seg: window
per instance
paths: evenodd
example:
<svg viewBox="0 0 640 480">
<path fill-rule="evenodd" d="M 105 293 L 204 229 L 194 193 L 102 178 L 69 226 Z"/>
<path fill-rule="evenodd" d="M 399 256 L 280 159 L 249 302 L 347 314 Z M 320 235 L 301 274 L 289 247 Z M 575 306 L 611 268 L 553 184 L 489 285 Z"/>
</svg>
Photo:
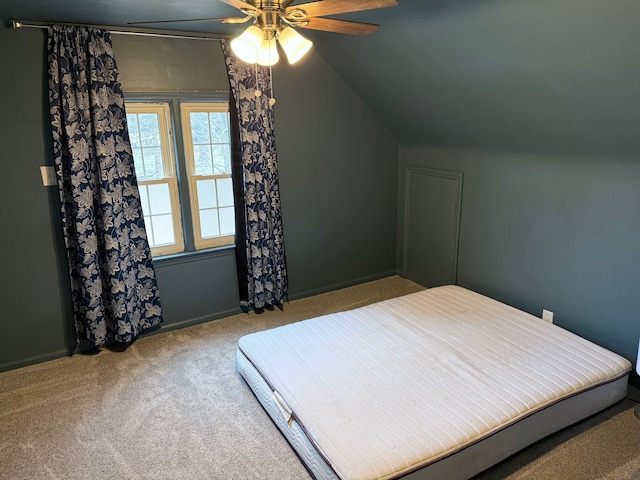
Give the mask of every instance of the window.
<svg viewBox="0 0 640 480">
<path fill-rule="evenodd" d="M 174 100 L 160 103 L 126 102 L 127 119 L 145 222 L 153 257 L 234 244 L 235 221 L 231 175 L 231 159 L 228 104 L 223 102 L 181 102 Z M 174 141 L 173 133 L 174 129 L 182 141 Z M 179 121 L 172 121 L 172 112 L 176 112 L 173 118 L 179 117 Z"/>
<path fill-rule="evenodd" d="M 235 222 L 231 173 L 231 159 L 228 105 L 197 104 L 183 103 L 181 109 L 189 185 L 190 199 L 194 230 L 195 245 L 197 249 L 218 246 L 232 243 L 235 230 Z"/>
<path fill-rule="evenodd" d="M 134 159 L 146 229 L 153 256 L 180 252 L 184 250 L 180 202 L 174 157 L 170 144 L 170 112 L 168 104 L 126 104 L 128 127 Z"/>
</svg>

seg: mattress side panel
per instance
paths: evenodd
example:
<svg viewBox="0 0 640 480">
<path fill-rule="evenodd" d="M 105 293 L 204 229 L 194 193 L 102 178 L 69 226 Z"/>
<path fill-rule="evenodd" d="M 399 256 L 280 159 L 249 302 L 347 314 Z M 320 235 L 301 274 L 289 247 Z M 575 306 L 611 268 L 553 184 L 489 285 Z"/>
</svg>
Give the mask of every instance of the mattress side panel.
<svg viewBox="0 0 640 480">
<path fill-rule="evenodd" d="M 278 408 L 273 396 L 273 391 L 260 374 L 241 352 L 237 351 L 236 355 L 237 369 L 251 389 L 259 402 L 296 452 L 306 466 L 317 480 L 339 480 L 333 470 L 311 442 L 295 419 L 286 419 Z"/>
</svg>

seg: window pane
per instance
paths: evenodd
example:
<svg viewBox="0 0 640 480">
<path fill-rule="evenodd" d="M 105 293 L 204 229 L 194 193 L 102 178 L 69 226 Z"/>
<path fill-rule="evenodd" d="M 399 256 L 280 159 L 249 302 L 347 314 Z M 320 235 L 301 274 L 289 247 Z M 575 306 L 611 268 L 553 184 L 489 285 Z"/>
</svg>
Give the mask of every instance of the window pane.
<svg viewBox="0 0 640 480">
<path fill-rule="evenodd" d="M 162 179 L 164 175 L 164 165 L 161 146 L 160 133 L 159 115 L 155 113 L 127 114 L 129 132 L 137 175 L 139 180 Z"/>
<path fill-rule="evenodd" d="M 144 166 L 142 160 L 142 150 L 139 148 L 132 148 L 132 152 L 134 159 L 134 163 L 136 174 L 138 180 L 145 180 L 146 176 Z"/>
<path fill-rule="evenodd" d="M 143 216 L 145 224 L 146 231 L 150 247 L 156 246 L 155 245 L 155 244 L 152 226 L 151 218 L 148 216 Z"/>
<path fill-rule="evenodd" d="M 194 145 L 195 175 L 210 175 L 214 173 L 213 168 L 211 154 L 211 149 L 209 145 L 200 146 Z"/>
<path fill-rule="evenodd" d="M 154 216 L 164 214 L 172 214 L 171 203 L 171 199 L 168 184 L 158 184 L 156 185 L 149 185 L 147 186 L 149 193 L 150 213 Z"/>
<path fill-rule="evenodd" d="M 211 133 L 211 139 L 212 143 L 230 143 L 229 134 L 229 114 L 226 112 L 211 112 L 209 114 Z"/>
<path fill-rule="evenodd" d="M 139 147 L 140 143 L 138 119 L 136 114 L 127 114 L 127 122 L 130 139 L 131 147 Z"/>
<path fill-rule="evenodd" d="M 233 235 L 235 232 L 235 224 L 234 207 L 226 207 L 224 208 L 220 208 L 219 211 L 220 229 L 221 235 Z"/>
<path fill-rule="evenodd" d="M 209 121 L 207 112 L 192 112 L 190 115 L 192 135 L 192 140 L 194 144 L 209 144 L 211 140 L 210 141 L 209 126 Z"/>
<path fill-rule="evenodd" d="M 140 128 L 140 140 L 142 146 L 160 146 L 160 134 L 159 123 L 157 114 L 139 114 L 138 117 Z"/>
<path fill-rule="evenodd" d="M 209 210 L 201 210 L 200 215 L 201 233 L 203 238 L 209 238 L 219 236 L 220 232 L 218 224 L 218 211 L 215 209 L 211 209 Z"/>
<path fill-rule="evenodd" d="M 231 178 L 226 178 L 224 179 L 218 179 L 216 183 L 217 183 L 218 193 L 218 202 L 220 206 L 233 206 L 233 195 L 232 182 Z"/>
<path fill-rule="evenodd" d="M 216 184 L 215 180 L 200 180 L 196 182 L 197 187 L 198 203 L 199 208 L 202 209 L 214 208 L 218 206 L 216 195 Z"/>
<path fill-rule="evenodd" d="M 213 157 L 215 174 L 231 174 L 231 162 L 230 145 L 226 144 L 224 145 L 213 145 Z"/>
<path fill-rule="evenodd" d="M 144 177 L 146 180 L 155 179 L 160 179 L 164 177 L 164 171 L 162 157 L 162 151 L 160 147 L 148 147 L 142 149 L 144 172 Z"/>
<path fill-rule="evenodd" d="M 143 211 L 144 215 L 149 215 L 152 213 L 151 212 L 148 201 L 148 197 L 147 186 L 145 185 L 139 185 L 138 187 L 139 189 L 141 204 Z"/>
<path fill-rule="evenodd" d="M 167 245 L 175 243 L 175 238 L 173 228 L 173 220 L 172 215 L 162 215 L 158 216 L 153 216 L 152 219 L 153 230 L 155 241 L 154 246 Z"/>
</svg>

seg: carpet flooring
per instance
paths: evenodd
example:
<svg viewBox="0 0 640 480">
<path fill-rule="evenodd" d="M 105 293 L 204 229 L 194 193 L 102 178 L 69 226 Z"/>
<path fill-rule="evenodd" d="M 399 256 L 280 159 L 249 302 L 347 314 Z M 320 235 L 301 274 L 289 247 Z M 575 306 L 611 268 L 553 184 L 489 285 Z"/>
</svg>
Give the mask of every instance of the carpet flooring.
<svg viewBox="0 0 640 480">
<path fill-rule="evenodd" d="M 118 353 L 107 350 L 93 356 L 74 356 L 0 373 L 0 480 L 52 479 L 69 480 L 94 479 L 287 479 L 306 480 L 311 478 L 280 433 L 267 416 L 235 369 L 235 352 L 238 339 L 246 334 L 324 314 L 349 309 L 420 290 L 419 286 L 398 276 L 384 279 L 288 303 L 283 310 L 237 315 L 196 326 L 138 339 L 127 351 Z M 640 480 L 640 420 L 633 415 L 635 401 L 626 399 L 601 413 L 547 438 L 478 476 L 478 480 L 504 479 L 519 480 L 569 479 Z M 630 397 L 640 401 L 640 391 L 630 386 Z"/>
</svg>

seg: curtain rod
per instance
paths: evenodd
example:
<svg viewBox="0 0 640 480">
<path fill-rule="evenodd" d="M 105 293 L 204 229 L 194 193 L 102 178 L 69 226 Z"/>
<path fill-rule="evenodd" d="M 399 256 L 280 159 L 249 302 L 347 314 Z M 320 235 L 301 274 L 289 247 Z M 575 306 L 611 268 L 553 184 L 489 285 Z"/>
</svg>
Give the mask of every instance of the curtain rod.
<svg viewBox="0 0 640 480">
<path fill-rule="evenodd" d="M 82 26 L 107 29 L 112 34 L 122 35 L 145 36 L 179 39 L 214 40 L 220 40 L 224 38 L 230 38 L 230 35 L 211 34 L 186 32 L 174 32 L 167 30 L 137 29 L 124 29 L 121 27 L 115 27 L 86 24 L 68 23 L 62 23 L 63 25 Z M 25 22 L 13 20 L 12 25 L 14 29 L 21 28 L 36 28 L 45 29 L 54 23 Z"/>
</svg>

